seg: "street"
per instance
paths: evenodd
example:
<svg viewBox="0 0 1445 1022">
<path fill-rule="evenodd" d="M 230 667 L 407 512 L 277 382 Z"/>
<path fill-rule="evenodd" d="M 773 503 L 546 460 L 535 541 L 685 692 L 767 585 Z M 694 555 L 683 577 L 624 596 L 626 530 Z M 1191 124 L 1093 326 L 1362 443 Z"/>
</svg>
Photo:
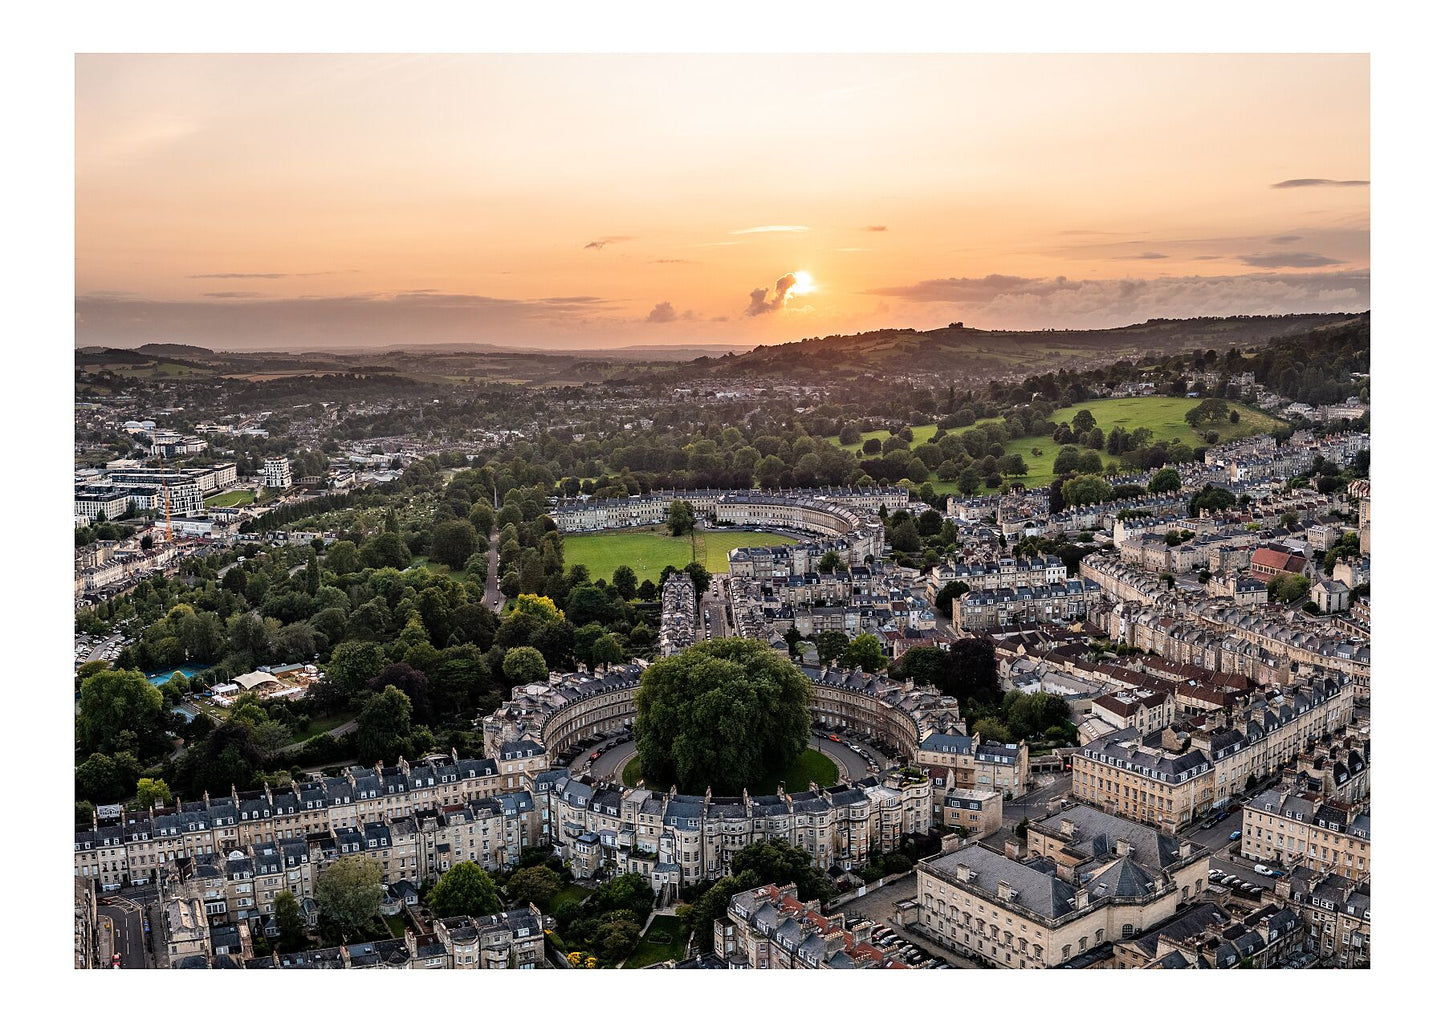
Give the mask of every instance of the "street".
<svg viewBox="0 0 1445 1022">
<path fill-rule="evenodd" d="M 108 905 L 102 905 L 97 908 L 97 915 L 100 920 L 99 925 L 110 933 L 114 950 L 121 955 L 121 967 L 125 969 L 141 969 L 150 968 L 150 957 L 148 953 L 141 907 L 126 899 L 116 898 Z M 104 962 L 101 967 L 109 967 L 109 962 Z"/>
</svg>

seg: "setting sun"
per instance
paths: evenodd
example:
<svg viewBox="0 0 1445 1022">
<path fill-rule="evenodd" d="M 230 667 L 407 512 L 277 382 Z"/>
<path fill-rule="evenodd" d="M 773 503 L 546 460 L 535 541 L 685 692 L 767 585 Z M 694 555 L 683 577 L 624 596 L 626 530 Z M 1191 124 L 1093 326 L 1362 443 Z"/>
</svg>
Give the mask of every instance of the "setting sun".
<svg viewBox="0 0 1445 1022">
<path fill-rule="evenodd" d="M 811 274 L 806 271 L 799 270 L 793 273 L 795 283 L 789 292 L 793 295 L 806 295 L 816 291 L 816 286 Z"/>
</svg>

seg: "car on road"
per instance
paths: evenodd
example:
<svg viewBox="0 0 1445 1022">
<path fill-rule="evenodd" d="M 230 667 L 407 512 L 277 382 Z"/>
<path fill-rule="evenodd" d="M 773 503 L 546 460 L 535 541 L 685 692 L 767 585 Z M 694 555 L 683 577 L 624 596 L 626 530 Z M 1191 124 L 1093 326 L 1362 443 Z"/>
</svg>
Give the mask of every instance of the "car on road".
<svg viewBox="0 0 1445 1022">
<path fill-rule="evenodd" d="M 859 745 L 850 743 L 847 748 L 856 753 L 861 754 L 863 750 Z"/>
<path fill-rule="evenodd" d="M 121 969 L 121 955 L 117 952 L 112 955 L 110 968 L 115 969 Z"/>
<path fill-rule="evenodd" d="M 1215 825 L 1215 821 L 1211 819 L 1204 822 L 1201 827 L 1202 830 L 1209 830 Z"/>
<path fill-rule="evenodd" d="M 1243 833 L 1239 830 L 1235 830 L 1230 833 L 1229 838 L 1230 841 L 1235 841 L 1240 839 Z"/>
<path fill-rule="evenodd" d="M 842 742 L 841 738 L 835 734 L 831 734 L 827 736 L 829 741 L 838 742 Z"/>
<path fill-rule="evenodd" d="M 594 751 L 589 757 L 589 762 L 594 762 L 600 758 L 603 752 L 600 751 Z"/>
</svg>

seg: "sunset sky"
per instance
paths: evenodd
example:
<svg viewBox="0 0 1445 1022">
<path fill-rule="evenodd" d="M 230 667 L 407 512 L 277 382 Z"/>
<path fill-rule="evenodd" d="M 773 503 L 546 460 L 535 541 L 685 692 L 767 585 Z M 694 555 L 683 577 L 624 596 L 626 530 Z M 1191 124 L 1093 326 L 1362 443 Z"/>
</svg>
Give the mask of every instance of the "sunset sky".
<svg viewBox="0 0 1445 1022">
<path fill-rule="evenodd" d="M 76 66 L 76 344 L 170 342 L 271 349 L 463 341 L 568 348 L 637 344 L 762 343 L 893 326 L 1097 327 L 1171 316 L 1358 310 L 1370 307 L 1369 62 L 1365 56 L 78 56 Z"/>
</svg>

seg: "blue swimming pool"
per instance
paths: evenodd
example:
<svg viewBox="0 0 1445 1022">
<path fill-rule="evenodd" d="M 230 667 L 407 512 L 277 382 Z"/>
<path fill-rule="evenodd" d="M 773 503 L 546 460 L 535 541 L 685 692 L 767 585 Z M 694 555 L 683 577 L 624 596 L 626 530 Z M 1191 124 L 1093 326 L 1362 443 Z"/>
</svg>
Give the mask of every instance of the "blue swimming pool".
<svg viewBox="0 0 1445 1022">
<path fill-rule="evenodd" d="M 191 663 L 147 676 L 149 681 L 154 685 L 158 687 L 168 681 L 175 673 L 179 672 L 189 679 L 197 673 L 209 669 L 210 665 Z"/>
</svg>

